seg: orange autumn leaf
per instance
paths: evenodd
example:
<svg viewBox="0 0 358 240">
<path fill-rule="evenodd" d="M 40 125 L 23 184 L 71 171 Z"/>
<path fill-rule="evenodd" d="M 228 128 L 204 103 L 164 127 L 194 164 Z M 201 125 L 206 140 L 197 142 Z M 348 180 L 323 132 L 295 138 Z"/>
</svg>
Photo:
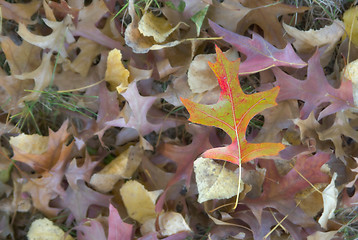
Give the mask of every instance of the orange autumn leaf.
<svg viewBox="0 0 358 240">
<path fill-rule="evenodd" d="M 259 157 L 277 155 L 280 151 L 284 149 L 284 145 L 280 143 L 248 143 L 245 136 L 247 127 L 251 119 L 260 112 L 277 104 L 275 100 L 279 91 L 279 87 L 272 88 L 271 90 L 248 95 L 244 93 L 240 86 L 238 78 L 240 59 L 232 62 L 227 59 L 220 49 L 216 46 L 217 58 L 217 63 L 208 63 L 218 79 L 221 90 L 220 99 L 215 105 L 204 105 L 193 102 L 187 99 L 181 99 L 190 114 L 190 121 L 196 123 L 220 128 L 226 132 L 230 137 L 232 142 L 229 146 L 210 149 L 204 152 L 203 156 L 209 158 L 221 159 L 227 161 L 237 164 L 244 163 Z"/>
</svg>

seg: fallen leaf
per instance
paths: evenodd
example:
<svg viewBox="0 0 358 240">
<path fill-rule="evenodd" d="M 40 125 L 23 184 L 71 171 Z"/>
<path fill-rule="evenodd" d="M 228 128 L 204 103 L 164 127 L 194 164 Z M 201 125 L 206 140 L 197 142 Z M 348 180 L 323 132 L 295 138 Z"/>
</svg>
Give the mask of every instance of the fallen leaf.
<svg viewBox="0 0 358 240">
<path fill-rule="evenodd" d="M 4 52 L 11 71 L 11 75 L 19 75 L 28 72 L 32 71 L 39 67 L 41 60 L 41 48 L 38 47 L 31 44 L 24 40 L 20 46 L 16 45 L 9 37 L 1 36 L 1 48 Z"/>
<path fill-rule="evenodd" d="M 355 106 L 358 106 L 358 65 L 358 59 L 349 63 L 345 67 L 342 71 L 343 75 L 343 79 L 348 80 L 352 82 L 353 92 L 353 99 Z"/>
<path fill-rule="evenodd" d="M 335 153 L 336 157 L 342 159 L 347 155 L 345 150 L 343 149 L 343 145 L 342 136 L 345 136 L 351 138 L 357 142 L 358 142 L 358 134 L 355 130 L 350 124 L 350 120 L 352 119 L 356 119 L 357 116 L 348 110 L 347 110 L 343 112 L 341 111 L 337 112 L 336 115 L 335 119 L 332 125 L 326 129 L 317 132 L 320 140 L 324 141 L 325 140 L 330 140 L 333 142 L 335 149 Z"/>
<path fill-rule="evenodd" d="M 26 163 L 39 173 L 48 171 L 58 163 L 62 158 L 63 151 L 67 151 L 71 146 L 66 146 L 69 135 L 67 131 L 68 121 L 66 121 L 57 132 L 53 132 L 50 128 L 48 137 L 44 137 L 37 135 L 21 135 L 17 137 L 13 137 L 9 140 L 13 147 L 14 153 L 13 159 L 19 161 Z"/>
<path fill-rule="evenodd" d="M 251 199 L 245 198 L 243 201 L 251 210 L 257 219 L 259 223 L 265 222 L 262 218 L 262 213 L 264 208 L 271 207 L 277 209 L 282 215 L 288 215 L 287 219 L 294 223 L 303 226 L 301 227 L 315 226 L 316 222 L 312 218 L 307 216 L 298 206 L 293 197 L 299 192 L 316 183 L 328 183 L 330 180 L 329 176 L 320 171 L 322 165 L 328 161 L 330 157 L 329 153 L 319 152 L 314 155 L 299 155 L 294 166 L 286 175 L 280 176 L 273 160 L 259 160 L 260 166 L 266 169 L 266 173 L 265 180 L 263 184 L 263 191 L 261 197 Z"/>
<path fill-rule="evenodd" d="M 59 53 L 63 58 L 67 57 L 67 53 L 65 47 L 65 43 L 73 43 L 75 40 L 69 29 L 69 25 L 71 24 L 71 18 L 67 15 L 64 20 L 60 22 L 55 22 L 44 19 L 43 20 L 47 26 L 48 26 L 52 29 L 52 33 L 47 36 L 42 36 L 34 34 L 29 31 L 24 24 L 20 23 L 19 25 L 19 29 L 17 33 L 26 41 L 30 43 L 43 49 L 50 49 L 51 51 L 55 51 Z"/>
<path fill-rule="evenodd" d="M 230 62 L 224 55 L 218 47 L 216 47 L 217 55 L 217 63 L 209 63 L 217 77 L 221 88 L 220 100 L 214 105 L 203 105 L 192 102 L 187 99 L 181 99 L 184 105 L 190 113 L 190 121 L 201 124 L 218 127 L 225 131 L 230 137 L 232 142 L 229 146 L 225 147 L 210 149 L 203 153 L 203 157 L 223 160 L 238 164 L 247 162 L 258 157 L 265 156 L 275 155 L 285 147 L 280 143 L 262 143 L 258 144 L 252 143 L 248 143 L 245 136 L 247 127 L 252 117 L 267 108 L 277 105 L 275 99 L 280 89 L 274 88 L 268 91 L 246 95 L 242 90 L 239 83 L 237 75 L 239 71 L 240 60 Z"/>
<path fill-rule="evenodd" d="M 143 224 L 147 220 L 156 217 L 155 206 L 155 202 L 158 197 L 162 192 L 162 190 L 150 191 L 152 192 L 146 190 L 143 185 L 138 182 L 133 180 L 127 182 L 121 187 L 120 191 L 123 201 L 128 213 L 129 217 Z"/>
<path fill-rule="evenodd" d="M 36 154 L 40 155 L 44 153 L 48 150 L 48 146 L 49 138 L 48 136 L 43 136 L 36 134 L 28 135 L 23 133 L 15 137 L 11 137 L 9 143 L 20 152 L 23 154 Z"/>
<path fill-rule="evenodd" d="M 32 222 L 29 230 L 27 234 L 28 239 L 31 240 L 42 240 L 51 239 L 55 240 L 56 239 L 73 240 L 73 239 L 70 235 L 65 233 L 61 228 L 53 224 L 53 222 L 46 218 L 41 218 L 43 219 L 38 219 Z"/>
<path fill-rule="evenodd" d="M 172 28 L 171 24 L 163 17 L 159 17 L 155 16 L 152 12 L 145 12 L 138 23 L 138 29 L 141 34 L 146 37 L 153 37 L 156 43 L 163 43 L 168 37 L 169 35 L 179 28 L 182 23 L 178 23 L 175 27 Z"/>
<path fill-rule="evenodd" d="M 327 229 L 327 225 L 328 219 L 334 218 L 335 216 L 334 212 L 335 212 L 337 206 L 338 198 L 338 194 L 339 194 L 338 190 L 335 185 L 335 181 L 337 177 L 337 173 L 334 173 L 331 180 L 330 184 L 326 187 L 322 193 L 324 208 L 323 212 L 319 220 L 318 221 L 322 228 Z"/>
<path fill-rule="evenodd" d="M 214 162 L 214 161 L 208 158 L 198 158 L 194 163 L 194 169 L 199 195 L 198 200 L 199 204 L 212 199 L 227 199 L 232 197 L 236 195 L 242 191 L 244 187 L 242 181 L 239 190 L 238 189 L 239 178 L 234 172 L 227 169 L 223 166 Z"/>
<path fill-rule="evenodd" d="M 35 22 L 30 18 L 38 11 L 39 7 L 40 8 L 42 1 L 40 0 L 32 0 L 31 2 L 21 3 L 13 2 L 15 3 L 8 2 L 4 0 L 0 0 L 0 3 L 2 11 L 2 18 L 16 21 L 18 23 L 31 24 Z"/>
<path fill-rule="evenodd" d="M 43 53 L 41 64 L 38 68 L 31 72 L 27 72 L 20 75 L 14 75 L 16 79 L 23 80 L 33 79 L 35 84 L 33 89 L 31 93 L 26 95 L 19 100 L 20 102 L 20 106 L 23 106 L 23 102 L 26 101 L 34 101 L 38 100 L 39 97 L 44 89 L 49 86 L 51 81 L 52 77 L 53 66 L 51 60 L 52 54 L 50 53 Z"/>
<path fill-rule="evenodd" d="M 223 2 L 217 1 L 213 1 L 211 6 L 209 7 L 208 14 L 208 19 L 229 30 L 229 31 L 236 32 L 238 25 L 238 24 L 252 9 L 244 7 L 240 2 L 233 0 L 227 0 Z"/>
<path fill-rule="evenodd" d="M 111 197 L 112 196 L 102 194 L 93 190 L 86 186 L 85 180 L 77 180 L 75 188 L 70 187 L 72 186 L 67 187 L 65 193 L 61 195 L 61 201 L 60 206 L 64 209 L 69 209 L 72 215 L 73 215 L 77 222 L 79 222 L 86 218 L 89 207 L 93 205 L 105 207 L 108 207 Z"/>
<path fill-rule="evenodd" d="M 159 232 L 161 236 L 171 236 L 178 233 L 183 232 L 191 232 L 190 228 L 183 217 L 180 213 L 169 211 L 171 212 L 167 212 L 160 214 L 158 218 Z M 146 221 L 141 227 L 141 231 L 142 235 L 145 235 L 151 232 L 156 232 L 156 218 L 154 218 Z"/>
<path fill-rule="evenodd" d="M 80 36 L 77 42 L 73 43 L 68 47 L 67 52 L 69 52 L 72 50 L 80 50 L 80 52 L 75 58 L 73 61 L 63 65 L 65 71 L 69 69 L 74 72 L 75 72 L 79 73 L 82 77 L 86 77 L 88 75 L 90 68 L 93 64 L 94 59 L 105 49 L 102 46 L 97 43 L 89 39 Z"/>
<path fill-rule="evenodd" d="M 297 68 L 301 68 L 307 65 L 305 62 L 300 59 L 292 48 L 291 44 L 287 44 L 284 49 L 278 49 L 268 42 L 262 37 L 258 34 L 252 31 L 252 39 L 229 31 L 221 27 L 215 23 L 211 21 L 209 21 L 211 27 L 217 35 L 224 37 L 224 41 L 229 43 L 239 51 L 246 56 L 246 60 L 240 64 L 239 73 L 241 75 L 247 75 L 265 70 L 276 66 L 287 66 Z"/>
<path fill-rule="evenodd" d="M 166 157 L 172 160 L 177 164 L 177 168 L 174 176 L 170 180 L 167 184 L 164 192 L 159 199 L 156 208 L 156 212 L 161 212 L 166 196 L 166 194 L 169 188 L 181 180 L 185 180 L 185 185 L 187 189 L 189 189 L 193 168 L 193 164 L 200 154 L 213 146 L 210 143 L 209 138 L 211 130 L 204 126 L 196 125 L 190 125 L 187 127 L 187 131 L 193 135 L 193 140 L 189 145 L 183 146 L 172 144 L 166 143 L 160 146 L 159 152 Z"/>
<path fill-rule="evenodd" d="M 335 19 L 332 24 L 323 28 L 316 30 L 311 29 L 307 31 L 302 31 L 298 29 L 283 23 L 283 27 L 287 33 L 291 36 L 295 38 L 293 45 L 298 53 L 309 53 L 314 51 L 316 47 L 320 47 L 327 46 L 327 47 L 324 51 L 320 57 L 321 63 L 322 66 L 326 66 L 330 60 L 335 47 L 345 31 L 344 25 L 342 21 Z"/>
<path fill-rule="evenodd" d="M 278 47 L 283 47 L 287 44 L 283 37 L 284 35 L 282 27 L 278 17 L 291 14 L 302 13 L 309 9 L 309 7 L 297 7 L 292 5 L 288 5 L 283 3 L 272 0 L 258 0 L 254 1 L 248 0 L 241 0 L 240 3 L 245 7 L 251 9 L 238 24 L 238 33 L 243 35 L 247 30 L 250 26 L 254 24 L 258 26 L 262 29 L 264 37 L 272 44 L 276 45 Z"/>
<path fill-rule="evenodd" d="M 97 191 L 105 193 L 111 191 L 118 180 L 123 179 L 127 179 L 131 178 L 134 172 L 137 168 L 141 162 L 144 151 L 140 148 L 138 144 L 135 146 L 131 146 L 126 150 L 119 155 L 114 159 L 100 171 L 97 173 L 93 174 L 91 178 L 90 183 Z"/>
<path fill-rule="evenodd" d="M 105 234 L 103 227 L 100 222 L 94 219 L 86 219 L 82 221 L 76 226 L 74 228 L 77 232 L 77 236 L 78 240 L 108 240 Z"/>
<path fill-rule="evenodd" d="M 278 102 L 289 99 L 294 99 L 304 101 L 304 104 L 299 115 L 302 119 L 306 119 L 313 110 L 315 115 L 318 114 L 318 120 L 319 120 L 328 115 L 350 108 L 353 104 L 352 84 L 351 81 L 343 81 L 339 89 L 335 89 L 328 83 L 322 67 L 320 64 L 319 52 L 317 50 L 314 55 L 309 59 L 308 63 L 307 78 L 303 81 L 295 78 L 285 73 L 277 67 L 272 69 L 276 79 L 275 85 L 280 87 L 280 91 L 277 98 Z M 325 109 L 320 112 L 318 107 L 324 103 L 330 103 Z"/>
<path fill-rule="evenodd" d="M 105 75 L 105 79 L 109 84 L 111 92 L 112 91 L 116 89 L 119 94 L 126 90 L 129 84 L 128 80 L 130 73 L 123 65 L 122 60 L 122 55 L 119 49 L 114 49 L 109 52 L 107 60 L 107 67 Z"/>
<path fill-rule="evenodd" d="M 344 12 L 343 16 L 343 20 L 345 27 L 345 32 L 347 33 L 354 45 L 358 45 L 358 24 L 356 19 L 358 14 L 358 9 L 355 5 L 355 7 L 353 7 Z"/>
<path fill-rule="evenodd" d="M 216 54 L 198 54 L 190 64 L 188 71 L 188 83 L 192 92 L 195 93 L 202 93 L 206 91 L 212 90 L 214 88 L 218 86 L 218 82 L 216 76 L 210 68 L 208 64 L 209 61 L 214 62 Z M 224 53 L 227 58 L 232 61 L 238 58 L 238 53 L 232 50 L 232 49 Z"/>
<path fill-rule="evenodd" d="M 109 214 L 108 221 L 109 225 L 108 234 L 108 240 L 130 240 L 132 239 L 133 231 L 133 225 L 128 224 L 123 222 L 116 208 L 111 204 L 109 206 Z"/>
</svg>

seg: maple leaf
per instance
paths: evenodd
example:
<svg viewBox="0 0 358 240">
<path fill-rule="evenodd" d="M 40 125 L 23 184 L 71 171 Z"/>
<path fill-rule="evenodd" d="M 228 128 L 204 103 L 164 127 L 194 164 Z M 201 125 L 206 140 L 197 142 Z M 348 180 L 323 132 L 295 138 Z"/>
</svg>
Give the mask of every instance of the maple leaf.
<svg viewBox="0 0 358 240">
<path fill-rule="evenodd" d="M 209 20 L 210 25 L 217 35 L 223 36 L 225 41 L 229 43 L 242 53 L 246 55 L 246 60 L 240 64 L 239 75 L 246 75 L 266 70 L 272 67 L 277 66 L 287 66 L 297 68 L 301 68 L 307 65 L 305 62 L 300 59 L 292 48 L 291 44 L 287 44 L 284 49 L 278 49 L 272 45 L 263 38 L 258 34 L 252 31 L 252 39 L 232 32 L 225 29 L 221 27 L 217 24 Z"/>
<path fill-rule="evenodd" d="M 310 184 L 323 183 L 330 183 L 330 177 L 326 174 L 320 171 L 322 165 L 326 163 L 330 158 L 331 154 L 322 152 L 319 152 L 312 156 L 308 155 L 298 155 L 294 168 L 289 171 L 286 175 L 281 176 L 278 171 L 274 161 L 262 159 L 259 162 L 260 166 L 267 169 L 265 180 L 263 184 L 263 194 L 258 198 L 251 199 L 247 198 L 243 201 L 252 211 L 260 223 L 261 221 L 263 208 L 270 207 L 277 209 L 281 214 L 288 215 L 288 219 L 294 223 L 303 226 L 315 225 L 315 222 L 304 213 L 300 208 L 296 206 L 295 195 L 310 186 Z"/>
<path fill-rule="evenodd" d="M 251 119 L 263 110 L 276 105 L 275 99 L 280 88 L 274 88 L 268 91 L 246 95 L 242 90 L 239 83 L 238 76 L 240 60 L 230 62 L 224 55 L 220 49 L 216 46 L 217 58 L 217 63 L 208 63 L 217 77 L 221 88 L 220 100 L 215 104 L 210 106 L 195 103 L 187 99 L 181 99 L 190 114 L 190 121 L 201 124 L 218 127 L 224 130 L 230 137 L 232 141 L 231 145 L 224 147 L 211 149 L 204 152 L 203 156 L 207 158 L 213 158 L 225 160 L 237 164 L 244 163 L 261 156 L 266 156 L 275 155 L 280 151 L 284 149 L 284 145 L 277 143 L 259 143 L 261 144 L 248 143 L 245 136 L 247 127 Z"/>
<path fill-rule="evenodd" d="M 318 120 L 319 120 L 326 116 L 350 108 L 355 104 L 353 102 L 352 81 L 343 81 L 339 89 L 333 88 L 328 82 L 325 76 L 324 71 L 320 63 L 320 57 L 317 49 L 315 53 L 309 60 L 308 63 L 307 78 L 303 81 L 295 78 L 285 73 L 277 67 L 272 70 L 276 78 L 275 86 L 280 86 L 280 91 L 277 97 L 278 102 L 289 99 L 295 99 L 305 101 L 300 113 L 302 119 L 306 119 L 313 110 L 316 115 L 320 109 L 317 108 L 324 103 L 331 103 L 326 108 L 319 113 Z"/>
</svg>

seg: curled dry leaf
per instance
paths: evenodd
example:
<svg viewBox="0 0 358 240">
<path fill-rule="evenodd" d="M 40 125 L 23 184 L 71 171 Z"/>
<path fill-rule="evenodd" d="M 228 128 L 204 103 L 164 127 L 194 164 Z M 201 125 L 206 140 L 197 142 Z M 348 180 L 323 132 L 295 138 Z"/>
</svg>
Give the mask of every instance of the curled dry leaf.
<svg viewBox="0 0 358 240">
<path fill-rule="evenodd" d="M 318 221 L 322 228 L 327 229 L 327 225 L 328 219 L 330 219 L 334 217 L 335 216 L 334 212 L 336 208 L 338 200 L 338 193 L 339 193 L 335 185 L 335 181 L 337 177 L 337 173 L 334 173 L 331 180 L 330 184 L 326 187 L 322 193 L 323 201 L 324 205 L 324 209 L 319 221 Z"/>
<path fill-rule="evenodd" d="M 34 91 L 20 99 L 20 104 L 22 107 L 24 101 L 34 101 L 38 99 L 40 95 L 40 91 L 42 91 L 47 87 L 48 87 L 51 81 L 53 66 L 51 60 L 52 53 L 44 53 L 42 57 L 41 64 L 38 68 L 31 72 L 24 73 L 20 75 L 15 75 L 16 78 L 22 80 L 33 79 L 35 84 L 33 89 Z"/>
<path fill-rule="evenodd" d="M 316 30 L 311 29 L 307 31 L 302 31 L 283 23 L 283 27 L 288 34 L 296 39 L 293 44 L 295 48 L 298 53 L 306 53 L 313 52 L 317 46 L 318 47 L 327 46 L 320 58 L 322 66 L 326 66 L 329 62 L 334 49 L 336 45 L 342 36 L 344 34 L 345 30 L 343 22 L 337 19 L 330 25 L 320 29 Z"/>
<path fill-rule="evenodd" d="M 140 33 L 147 37 L 153 37 L 156 43 L 163 43 L 169 36 L 173 32 L 180 27 L 180 25 L 185 23 L 180 22 L 174 27 L 172 27 L 170 23 L 163 17 L 157 17 L 151 12 L 145 12 L 138 24 L 138 29 Z"/>
<path fill-rule="evenodd" d="M 125 206 L 127 210 L 129 216 L 133 219 L 143 224 L 146 220 L 156 217 L 155 206 L 155 202 L 158 197 L 162 192 L 162 190 L 151 191 L 147 191 L 142 184 L 134 180 L 132 180 L 127 182 L 122 186 L 120 190 L 120 194 L 123 200 Z"/>
<path fill-rule="evenodd" d="M 239 178 L 234 172 L 227 169 L 223 166 L 214 162 L 214 161 L 208 158 L 202 158 L 202 157 L 195 160 L 194 165 L 194 170 L 199 193 L 198 202 L 201 203 L 213 199 L 227 199 L 232 197 L 244 190 L 244 184 L 242 183 L 238 192 L 238 186 Z"/>
<path fill-rule="evenodd" d="M 109 82 L 109 87 L 111 91 L 117 89 L 117 90 L 119 94 L 126 90 L 129 84 L 128 80 L 130 73 L 123 65 L 122 60 L 122 56 L 121 51 L 117 49 L 114 49 L 109 52 L 107 60 L 107 68 L 105 74 L 105 81 Z"/>
<path fill-rule="evenodd" d="M 191 230 L 190 228 L 181 214 L 176 212 L 167 212 L 160 214 L 158 218 L 159 232 L 161 236 L 170 236 L 180 232 L 190 232 Z M 141 230 L 142 235 L 145 235 L 151 232 L 157 232 L 155 226 L 156 218 L 153 218 L 148 220 L 142 225 L 140 230 Z"/>
<path fill-rule="evenodd" d="M 65 233 L 61 228 L 53 224 L 53 222 L 46 218 L 42 218 L 44 219 L 39 219 L 34 221 L 31 225 L 28 233 L 27 236 L 29 240 L 43 240 L 50 239 L 57 240 L 61 239 L 68 240 L 73 240 L 73 239 L 70 235 Z"/>
<path fill-rule="evenodd" d="M 142 34 L 139 29 L 139 24 L 140 20 L 136 14 L 134 7 L 134 0 L 129 0 L 129 4 L 128 7 L 129 13 L 132 18 L 132 22 L 127 26 L 125 33 L 125 41 L 128 46 L 132 48 L 133 52 L 138 53 L 146 53 L 152 50 L 157 50 L 170 47 L 173 47 L 187 40 L 177 40 L 170 42 L 162 44 L 158 44 L 152 37 L 147 37 Z M 143 26 L 146 26 L 145 30 L 146 34 L 152 36 L 155 31 L 152 27 L 149 32 L 147 27 L 152 25 L 147 23 L 145 24 L 142 23 L 142 32 L 143 30 Z M 161 41 L 167 37 L 158 35 L 156 38 Z M 164 32 L 167 30 L 164 27 Z M 165 35 L 169 32 L 165 32 L 167 33 L 163 35 Z"/>
<path fill-rule="evenodd" d="M 43 49 L 50 49 L 51 51 L 55 51 L 59 53 L 63 58 L 67 57 L 67 53 L 65 49 L 65 43 L 71 43 L 75 41 L 75 40 L 69 29 L 69 25 L 73 22 L 72 21 L 70 16 L 66 16 L 63 21 L 59 22 L 55 22 L 44 19 L 43 20 L 47 26 L 48 26 L 52 29 L 52 33 L 50 35 L 46 36 L 35 35 L 28 30 L 24 24 L 20 23 L 19 28 L 18 34 L 26 41 L 30 43 Z"/>
<path fill-rule="evenodd" d="M 108 192 L 112 190 L 116 182 L 120 179 L 127 179 L 131 178 L 134 172 L 138 167 L 141 162 L 144 151 L 140 148 L 138 144 L 135 146 L 131 146 L 114 159 L 99 172 L 94 174 L 91 178 L 90 183 L 97 191 L 104 192 Z"/>
</svg>

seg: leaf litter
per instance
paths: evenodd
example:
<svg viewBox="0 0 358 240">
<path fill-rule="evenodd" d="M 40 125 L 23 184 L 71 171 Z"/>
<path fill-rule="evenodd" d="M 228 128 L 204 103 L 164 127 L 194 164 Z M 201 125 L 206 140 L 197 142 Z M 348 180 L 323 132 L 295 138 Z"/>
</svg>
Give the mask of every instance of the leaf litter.
<svg viewBox="0 0 358 240">
<path fill-rule="evenodd" d="M 1 128 L 0 155 L 0 239 L 94 239 L 99 240 L 166 239 L 357 239 L 358 160 L 357 69 L 357 8 L 349 1 L 297 1 L 250 0 L 198 1 L 181 0 L 75 1 L 1 1 L 2 18 L 0 86 Z"/>
</svg>

